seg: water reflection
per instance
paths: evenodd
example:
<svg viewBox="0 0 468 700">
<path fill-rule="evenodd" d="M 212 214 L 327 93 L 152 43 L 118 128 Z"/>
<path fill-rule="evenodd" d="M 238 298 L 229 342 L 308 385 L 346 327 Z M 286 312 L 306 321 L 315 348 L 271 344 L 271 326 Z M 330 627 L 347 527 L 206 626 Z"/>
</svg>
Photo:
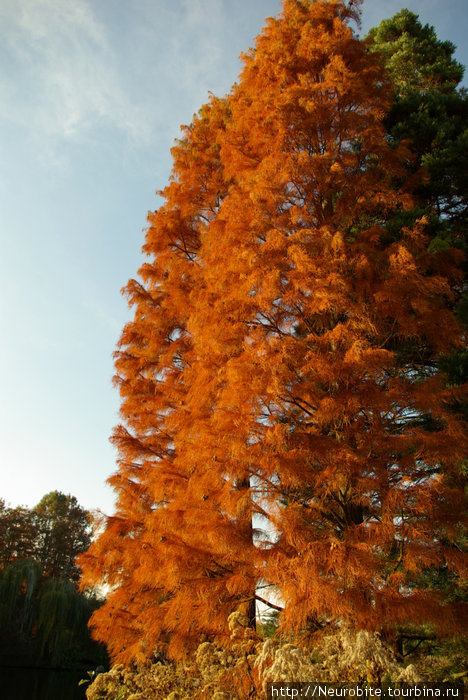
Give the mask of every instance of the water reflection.
<svg viewBox="0 0 468 700">
<path fill-rule="evenodd" d="M 87 677 L 86 673 L 70 671 L 35 669 L 0 668 L 0 700 L 85 700 L 86 685 L 78 686 L 78 682 L 82 677 Z"/>
</svg>

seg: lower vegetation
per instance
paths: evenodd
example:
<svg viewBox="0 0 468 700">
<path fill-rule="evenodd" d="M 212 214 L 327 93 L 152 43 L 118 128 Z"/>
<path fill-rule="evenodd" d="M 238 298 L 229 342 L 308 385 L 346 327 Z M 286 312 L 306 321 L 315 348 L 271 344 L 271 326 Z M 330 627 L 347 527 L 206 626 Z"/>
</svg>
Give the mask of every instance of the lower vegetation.
<svg viewBox="0 0 468 700">
<path fill-rule="evenodd" d="M 457 682 L 468 675 L 468 644 L 462 640 L 435 641 L 430 634 L 422 635 L 423 645 L 411 653 L 411 644 L 408 651 L 398 654 L 390 644 L 382 640 L 379 635 L 361 630 L 357 632 L 350 627 L 325 632 L 309 644 L 303 646 L 276 635 L 263 639 L 249 628 L 248 618 L 241 613 L 234 613 L 229 617 L 230 643 L 222 648 L 211 642 L 202 642 L 190 662 L 171 662 L 162 657 L 138 668 L 116 664 L 108 673 L 100 674 L 87 690 L 87 700 L 246 700 L 266 697 L 267 684 L 271 682 L 346 682 L 364 685 L 371 684 L 433 682 Z"/>
</svg>

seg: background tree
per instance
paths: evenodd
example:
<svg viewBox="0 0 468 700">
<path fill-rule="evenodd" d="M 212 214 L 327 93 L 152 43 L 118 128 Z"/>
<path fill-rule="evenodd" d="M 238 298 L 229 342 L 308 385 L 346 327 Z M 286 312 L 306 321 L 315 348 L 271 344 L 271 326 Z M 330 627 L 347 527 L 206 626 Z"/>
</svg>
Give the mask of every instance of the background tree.
<svg viewBox="0 0 468 700">
<path fill-rule="evenodd" d="M 156 644 L 177 657 L 208 636 L 226 640 L 228 615 L 240 605 L 249 606 L 260 584 L 274 587 L 285 603 L 279 625 L 290 632 L 311 632 L 338 621 L 376 630 L 391 629 L 402 621 L 429 622 L 454 630 L 460 622 L 460 609 L 418 583 L 418 574 L 442 563 L 456 575 L 463 571 L 464 559 L 446 542 L 455 536 L 466 508 L 457 468 L 467 448 L 465 425 L 449 404 L 465 396 L 461 388 L 448 388 L 446 378 L 434 371 L 439 355 L 463 344 L 463 334 L 451 309 L 461 276 L 457 254 L 448 247 L 429 250 L 429 218 L 415 217 L 414 176 L 408 169 L 409 149 L 390 145 L 383 120 L 390 109 L 394 92 L 377 59 L 349 28 L 356 2 L 287 0 L 279 18 L 270 20 L 245 59 L 239 82 L 225 101 L 212 99 L 201 111 L 174 150 L 174 171 L 162 208 L 150 216 L 145 250 L 152 260 L 140 270 L 142 283 L 131 281 L 126 290 L 135 309 L 134 319 L 124 330 L 115 360 L 124 422 L 113 435 L 120 452 L 119 470 L 110 480 L 119 496 L 116 515 L 107 520 L 102 534 L 81 559 L 86 585 L 103 580 L 113 588 L 107 603 L 92 617 L 98 639 L 110 641 L 111 655 L 125 661 L 150 657 Z M 404 345 L 420 347 L 422 357 L 400 352 Z M 265 528 L 253 530 L 252 517 Z"/>
<path fill-rule="evenodd" d="M 394 88 L 394 102 L 386 120 L 386 127 L 396 143 L 408 138 L 415 158 L 413 167 L 425 167 L 425 177 L 418 189 L 418 205 L 425 208 L 432 218 L 432 249 L 456 245 L 467 251 L 468 197 L 468 126 L 468 101 L 465 88 L 459 88 L 465 68 L 454 59 L 455 46 L 451 42 L 439 40 L 433 27 L 421 24 L 416 14 L 405 9 L 368 32 L 371 49 L 382 55 L 387 69 L 391 75 Z"/>
<path fill-rule="evenodd" d="M 413 216 L 420 216 L 423 211 L 430 217 L 430 233 L 429 250 L 440 250 L 455 246 L 464 252 L 463 276 L 453 288 L 455 312 L 466 328 L 468 321 L 467 285 L 468 219 L 468 182 L 467 178 L 468 158 L 468 102 L 466 90 L 459 87 L 465 70 L 454 58 L 455 47 L 451 42 L 439 40 L 433 27 L 421 24 L 417 15 L 407 10 L 403 10 L 368 33 L 371 49 L 379 53 L 391 75 L 394 88 L 394 102 L 385 122 L 388 131 L 395 144 L 407 138 L 413 154 L 412 169 L 424 168 L 424 179 L 418 188 L 418 201 Z M 436 365 L 446 373 L 449 384 L 460 385 L 468 380 L 468 354 L 465 348 L 437 359 Z M 456 579 L 443 567 L 425 573 L 427 584 L 443 590 L 450 599 L 463 597 Z M 457 400 L 452 408 L 468 418 L 468 403 Z M 461 531 L 453 546 L 466 551 L 466 532 Z M 459 488 L 466 477 L 466 461 L 461 465 L 458 481 Z M 413 351 L 421 357 L 421 348 L 414 344 Z M 407 355 L 410 349 L 406 347 L 404 351 Z"/>
<path fill-rule="evenodd" d="M 8 563 L 14 560 L 28 558 L 33 556 L 34 548 L 34 542 L 37 534 L 31 513 L 29 509 L 19 506 L 13 509 L 6 506 L 4 501 L 0 498 L 0 568 L 4 568 Z"/>
<path fill-rule="evenodd" d="M 379 53 L 392 77 L 394 89 L 394 102 L 385 121 L 388 132 L 395 143 L 408 139 L 413 154 L 412 169 L 424 168 L 424 178 L 418 188 L 418 201 L 413 213 L 406 213 L 407 221 L 426 213 L 430 220 L 430 250 L 445 249 L 455 245 L 465 253 L 463 278 L 454 289 L 454 303 L 457 315 L 464 325 L 468 324 L 468 293 L 466 289 L 468 237 L 468 99 L 465 88 L 459 88 L 465 68 L 454 59 L 455 47 L 450 41 L 439 41 L 433 27 L 421 24 L 416 14 L 404 9 L 393 17 L 382 22 L 368 34 L 371 50 Z M 443 359 L 443 364 L 451 383 L 460 384 L 468 379 L 468 354 L 463 350 Z M 387 229 L 392 230 L 391 221 Z"/>
<path fill-rule="evenodd" d="M 0 501 L 0 538 L 2 559 L 0 565 L 0 659 L 3 664 L 26 665 L 70 666 L 85 661 L 89 663 L 106 658 L 102 650 L 91 642 L 87 628 L 88 618 L 101 602 L 92 592 L 79 593 L 76 586 L 79 570 L 75 564 L 76 555 L 88 548 L 91 539 L 92 521 L 90 514 L 79 505 L 75 497 L 55 491 L 44 496 L 36 507 L 32 509 L 22 507 L 10 508 Z"/>
<path fill-rule="evenodd" d="M 64 494 L 58 491 L 54 491 L 45 495 L 31 513 L 36 531 L 36 536 L 34 544 L 34 557 L 41 562 L 44 576 L 48 578 L 56 578 L 61 577 L 76 582 L 80 576 L 80 572 L 75 562 L 77 556 L 88 549 L 91 541 L 92 525 L 91 515 L 79 505 L 77 499 L 73 496 Z"/>
<path fill-rule="evenodd" d="M 2 499 L 0 502 L 0 522 L 1 564 L 3 568 L 12 561 L 31 558 L 40 563 L 45 577 L 63 577 L 76 582 L 81 574 L 74 563 L 78 554 L 88 549 L 91 539 L 93 520 L 91 514 L 79 505 L 76 498 L 70 494 L 66 495 L 58 491 L 54 491 L 45 495 L 35 507 L 30 509 L 21 506 L 14 508 L 7 507 Z"/>
</svg>

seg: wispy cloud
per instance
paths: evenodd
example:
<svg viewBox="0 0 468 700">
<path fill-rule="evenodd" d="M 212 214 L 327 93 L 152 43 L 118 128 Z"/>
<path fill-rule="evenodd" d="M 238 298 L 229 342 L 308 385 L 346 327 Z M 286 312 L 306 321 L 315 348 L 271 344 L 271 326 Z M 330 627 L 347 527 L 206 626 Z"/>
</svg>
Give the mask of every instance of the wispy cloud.
<svg viewBox="0 0 468 700">
<path fill-rule="evenodd" d="M 118 146 L 125 159 L 134 149 L 161 147 L 166 150 L 178 132 L 179 123 L 190 121 L 192 115 L 208 97 L 209 90 L 221 95 L 229 90 L 239 71 L 238 53 L 248 48 L 250 39 L 245 37 L 243 25 L 261 27 L 264 11 L 252 3 L 233 15 L 231 0 L 129 0 L 125 2 L 82 0 L 0 0 L 0 123 L 19 130 L 43 153 L 42 160 L 59 162 L 68 156 L 61 150 L 62 143 L 89 141 L 94 145 L 99 140 L 113 149 L 118 138 Z M 267 6 L 275 13 L 281 0 L 268 0 Z M 254 22 L 250 16 L 255 11 L 258 17 Z"/>
<path fill-rule="evenodd" d="M 3 94 L 0 118 L 25 127 L 30 132 L 39 132 L 53 138 L 71 138 L 85 135 L 91 126 L 99 125 L 116 127 L 132 138 L 145 138 L 148 134 L 148 125 L 139 108 L 129 100 L 121 82 L 114 48 L 109 40 L 106 27 L 97 20 L 91 5 L 84 0 L 2 0 L 0 7 L 0 19 L 4 58 L 3 63 L 6 73 L 0 83 L 0 90 Z"/>
</svg>

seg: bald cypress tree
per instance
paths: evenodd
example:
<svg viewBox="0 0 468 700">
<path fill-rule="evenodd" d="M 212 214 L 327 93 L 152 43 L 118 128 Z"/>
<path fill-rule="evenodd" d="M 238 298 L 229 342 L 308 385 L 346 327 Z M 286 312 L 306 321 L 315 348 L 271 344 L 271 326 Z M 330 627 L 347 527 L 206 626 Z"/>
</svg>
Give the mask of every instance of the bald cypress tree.
<svg viewBox="0 0 468 700">
<path fill-rule="evenodd" d="M 463 517 L 464 497 L 457 485 L 458 465 L 467 447 L 462 417 L 453 413 L 449 404 L 463 395 L 463 387 L 448 389 L 442 375 L 432 372 L 430 359 L 461 345 L 464 338 L 451 309 L 454 284 L 460 275 L 452 250 L 428 252 L 427 218 L 421 217 L 388 238 L 386 220 L 415 207 L 406 164 L 410 152 L 389 145 L 383 121 L 392 101 L 392 87 L 380 64 L 351 29 L 356 2 L 285 0 L 282 15 L 268 21 L 254 48 L 246 54 L 239 81 L 225 101 L 213 99 L 200 112 L 173 151 L 174 168 L 163 206 L 150 216 L 145 248 L 150 260 L 126 289 L 136 314 L 123 332 L 115 361 L 124 422 L 113 435 L 120 454 L 119 469 L 110 480 L 118 494 L 117 510 L 81 562 L 86 584 L 104 580 L 112 587 L 107 603 L 94 616 L 95 633 L 120 660 L 148 658 L 156 645 L 179 657 L 205 638 L 226 638 L 228 614 L 239 608 L 251 612 L 259 584 L 273 587 L 284 606 L 279 622 L 285 631 L 313 631 L 338 620 L 378 631 L 408 620 L 457 627 L 460 611 L 418 584 L 418 573 L 442 563 L 456 574 L 463 570 L 463 557 L 447 545 Z M 425 362 L 396 350 L 415 341 L 423 348 Z"/>
</svg>

